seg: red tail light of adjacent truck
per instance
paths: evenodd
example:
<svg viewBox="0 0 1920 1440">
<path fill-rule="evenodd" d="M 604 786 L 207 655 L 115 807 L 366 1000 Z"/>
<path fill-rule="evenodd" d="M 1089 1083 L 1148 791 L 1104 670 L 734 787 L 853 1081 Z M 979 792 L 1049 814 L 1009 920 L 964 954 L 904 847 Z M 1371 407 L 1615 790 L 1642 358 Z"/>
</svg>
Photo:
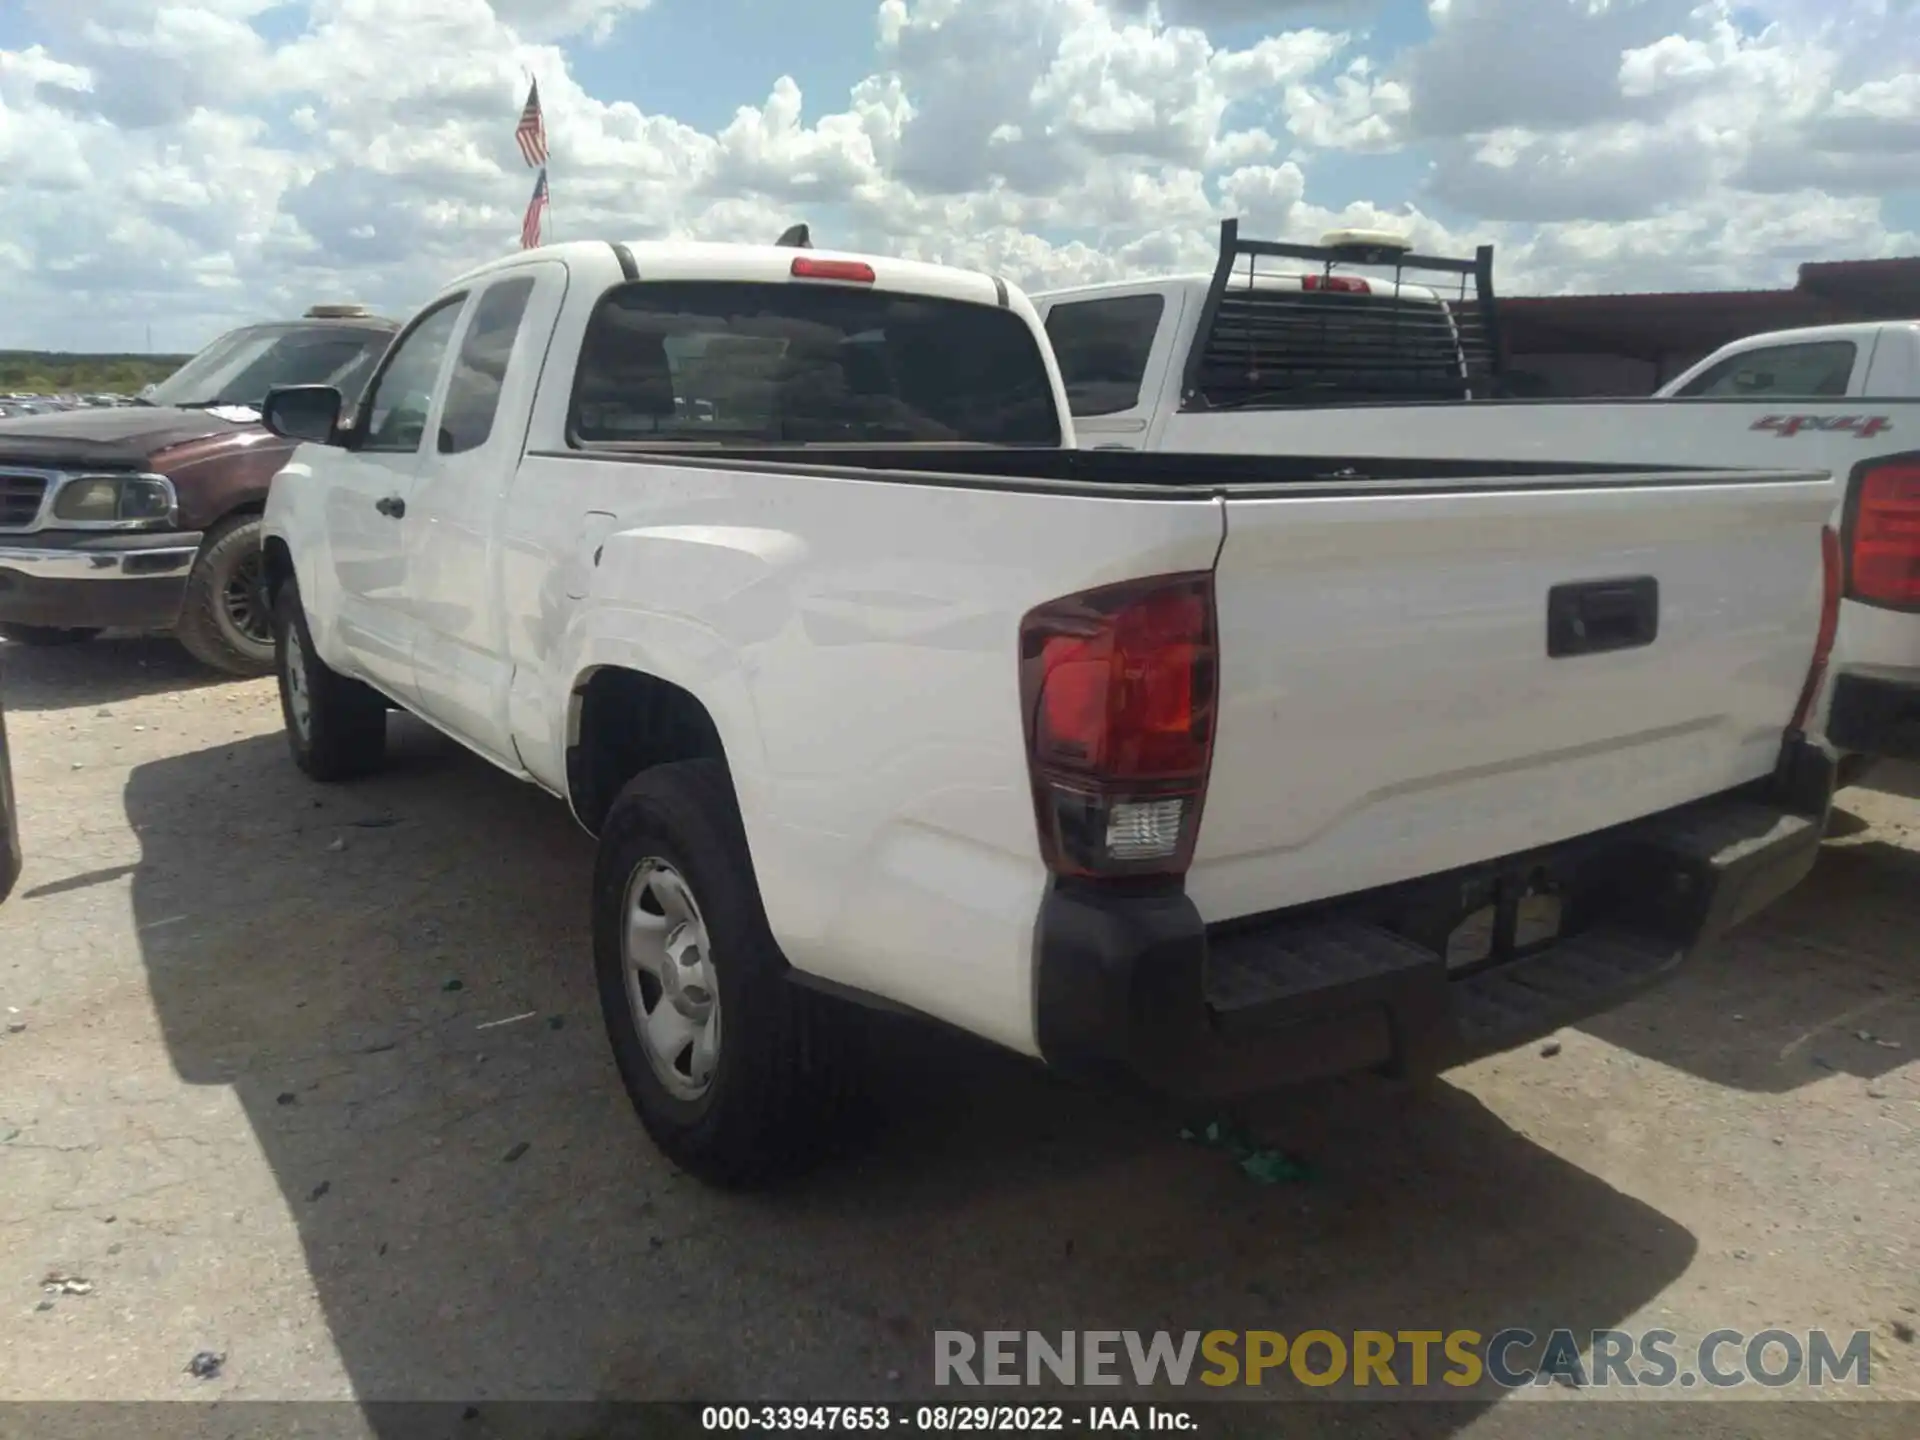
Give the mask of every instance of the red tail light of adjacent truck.
<svg viewBox="0 0 1920 1440">
<path fill-rule="evenodd" d="M 1021 691 L 1030 771 L 1041 850 L 1049 867 L 1058 875 L 1091 878 L 1178 876 L 1190 865 L 1211 763 L 1219 672 L 1212 575 L 1194 572 L 1091 590 L 1040 606 L 1025 616 L 1021 628 Z"/>
<path fill-rule="evenodd" d="M 1853 517 L 1849 593 L 1861 602 L 1904 608 L 1920 607 L 1920 464 L 1891 464 L 1866 471 L 1860 479 L 1857 506 Z"/>
</svg>

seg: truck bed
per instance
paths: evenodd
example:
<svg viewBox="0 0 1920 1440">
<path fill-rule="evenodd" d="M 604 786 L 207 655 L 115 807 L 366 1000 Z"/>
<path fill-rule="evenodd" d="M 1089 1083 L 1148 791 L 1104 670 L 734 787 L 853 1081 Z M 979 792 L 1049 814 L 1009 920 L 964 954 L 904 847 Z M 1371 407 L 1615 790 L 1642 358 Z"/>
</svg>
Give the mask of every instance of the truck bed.
<svg viewBox="0 0 1920 1440">
<path fill-rule="evenodd" d="M 1097 579 L 1152 573 L 1152 561 L 1106 554 L 1105 526 L 1141 503 L 1216 507 L 1220 543 L 1212 564 L 1221 657 L 1218 741 L 1188 888 L 1208 922 L 1271 911 L 1515 854 L 1719 794 L 1768 775 L 1807 674 L 1820 614 L 1821 531 L 1838 494 L 1830 475 L 1800 471 L 1656 470 L 1609 464 L 926 447 L 597 448 L 560 454 L 602 473 L 596 505 L 613 510 L 621 465 L 682 470 L 694 490 L 726 484 L 732 511 L 774 528 L 791 512 L 796 542 L 814 548 L 829 533 L 883 535 L 899 569 L 887 595 L 862 580 L 856 607 L 913 614 L 1001 612 L 1002 632 L 982 625 L 979 644 L 1012 657 L 1020 610 L 1049 596 L 1017 597 L 1033 565 L 1065 565 Z M 1605 608 L 1626 591 L 1646 594 L 1645 632 L 1606 638 L 1596 609 L 1593 639 L 1556 655 L 1550 634 L 1556 595 Z M 1029 527 L 1042 539 L 1032 558 L 996 555 L 1012 593 L 987 597 L 966 565 L 972 547 Z M 823 601 L 838 585 L 832 565 L 792 581 Z M 817 676 L 851 661 L 823 651 L 802 667 Z M 954 489 L 995 493 L 970 506 Z M 982 539 L 952 532 L 959 515 Z"/>
</svg>

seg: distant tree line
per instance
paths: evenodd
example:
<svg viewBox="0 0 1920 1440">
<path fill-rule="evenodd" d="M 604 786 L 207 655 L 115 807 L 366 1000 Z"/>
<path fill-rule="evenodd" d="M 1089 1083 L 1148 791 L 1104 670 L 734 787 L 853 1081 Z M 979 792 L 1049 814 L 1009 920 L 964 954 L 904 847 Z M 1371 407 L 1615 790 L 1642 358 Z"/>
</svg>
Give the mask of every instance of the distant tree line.
<svg viewBox="0 0 1920 1440">
<path fill-rule="evenodd" d="M 180 355 L 104 354 L 0 350 L 0 394 L 19 392 L 39 394 L 76 393 L 117 393 L 130 395 L 167 377 L 190 357 Z"/>
</svg>

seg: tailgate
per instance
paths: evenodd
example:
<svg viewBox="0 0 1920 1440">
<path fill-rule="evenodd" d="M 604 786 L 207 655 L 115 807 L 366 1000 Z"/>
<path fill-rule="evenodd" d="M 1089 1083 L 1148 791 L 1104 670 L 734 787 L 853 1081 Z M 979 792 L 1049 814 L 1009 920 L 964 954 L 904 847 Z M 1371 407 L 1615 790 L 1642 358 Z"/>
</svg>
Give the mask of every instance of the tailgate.
<svg viewBox="0 0 1920 1440">
<path fill-rule="evenodd" d="M 1220 658 L 1219 728 L 1189 891 L 1208 922 L 1330 898 L 1548 845 L 1729 789 L 1770 773 L 1808 673 L 1821 610 L 1821 529 L 1834 513 L 1838 482 L 1822 473 L 1694 473 L 1312 492 L 1227 493 L 1226 536 L 1216 570 Z"/>
</svg>

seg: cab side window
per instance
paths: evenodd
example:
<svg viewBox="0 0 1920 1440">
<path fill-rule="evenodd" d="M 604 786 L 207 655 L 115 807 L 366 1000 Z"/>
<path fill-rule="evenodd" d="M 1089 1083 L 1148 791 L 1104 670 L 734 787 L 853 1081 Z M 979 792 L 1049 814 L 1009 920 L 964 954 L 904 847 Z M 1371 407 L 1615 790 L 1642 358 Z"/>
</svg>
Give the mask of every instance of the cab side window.
<svg viewBox="0 0 1920 1440">
<path fill-rule="evenodd" d="M 1164 308 L 1163 297 L 1157 293 L 1057 304 L 1049 312 L 1044 325 L 1056 355 L 1071 412 L 1076 418 L 1117 414 L 1137 406 L 1145 371 Z"/>
<path fill-rule="evenodd" d="M 417 450 L 424 439 L 434 388 L 465 299 L 459 295 L 443 302 L 415 325 L 397 344 L 384 371 L 377 378 L 367 400 L 364 451 L 409 452 Z"/>
<path fill-rule="evenodd" d="M 1845 398 L 1858 351 L 1851 341 L 1829 341 L 1764 347 L 1732 356 L 1707 370 L 1676 392 L 1677 398 Z"/>
<path fill-rule="evenodd" d="M 535 283 L 531 275 L 500 281 L 486 290 L 479 300 L 465 334 L 450 377 L 439 429 L 438 448 L 442 454 L 466 453 L 483 447 L 490 438 L 508 366 Z"/>
</svg>

